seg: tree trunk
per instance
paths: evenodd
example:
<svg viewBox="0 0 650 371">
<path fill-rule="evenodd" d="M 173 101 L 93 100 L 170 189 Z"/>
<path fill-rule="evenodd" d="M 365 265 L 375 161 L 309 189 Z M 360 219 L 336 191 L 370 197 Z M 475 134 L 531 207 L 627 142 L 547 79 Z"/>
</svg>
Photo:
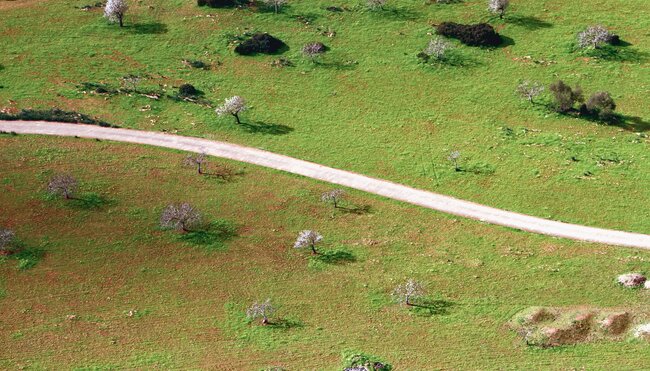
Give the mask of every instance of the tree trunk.
<svg viewBox="0 0 650 371">
<path fill-rule="evenodd" d="M 338 208 L 338 206 L 336 198 L 333 199 L 333 204 L 335 208 Z"/>
<path fill-rule="evenodd" d="M 199 162 L 197 170 L 199 175 L 202 175 L 203 173 L 201 166 L 201 165 Z"/>
<path fill-rule="evenodd" d="M 315 246 L 313 243 L 311 246 L 312 254 L 317 255 L 318 253 L 316 249 L 315 250 Z"/>
<path fill-rule="evenodd" d="M 262 325 L 268 325 L 269 323 L 269 321 L 267 317 L 263 317 L 262 321 Z"/>
<path fill-rule="evenodd" d="M 118 17 L 120 27 L 123 27 L 123 17 L 124 16 L 120 15 Z"/>
<path fill-rule="evenodd" d="M 234 116 L 238 125 L 242 124 L 241 123 L 240 119 L 237 113 L 233 113 L 232 115 Z"/>
</svg>

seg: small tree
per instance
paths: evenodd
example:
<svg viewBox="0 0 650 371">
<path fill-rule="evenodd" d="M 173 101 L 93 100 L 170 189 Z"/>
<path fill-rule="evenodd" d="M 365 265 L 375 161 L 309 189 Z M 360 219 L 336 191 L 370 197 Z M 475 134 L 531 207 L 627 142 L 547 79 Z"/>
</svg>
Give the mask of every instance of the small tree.
<svg viewBox="0 0 650 371">
<path fill-rule="evenodd" d="M 49 182 L 47 188 L 48 193 L 54 196 L 61 196 L 65 199 L 72 199 L 78 187 L 78 183 L 76 179 L 72 176 L 68 174 L 58 174 L 53 176 Z"/>
<path fill-rule="evenodd" d="M 182 163 L 186 166 L 196 166 L 198 175 L 199 174 L 204 174 L 203 170 L 203 166 L 208 163 L 206 154 L 205 153 L 201 153 L 196 155 L 191 154 L 186 157 Z"/>
<path fill-rule="evenodd" d="M 554 98 L 554 102 L 555 108 L 557 112 L 565 113 L 573 109 L 575 103 L 578 102 L 582 103 L 584 101 L 584 97 L 582 93 L 582 89 L 578 86 L 572 89 L 569 85 L 566 84 L 560 80 L 550 85 L 549 89 L 552 93 Z"/>
<path fill-rule="evenodd" d="M 503 19 L 505 15 L 506 11 L 509 6 L 509 0 L 489 0 L 488 3 L 488 10 L 494 14 L 498 14 L 501 19 Z"/>
<path fill-rule="evenodd" d="M 616 108 L 616 104 L 611 96 L 608 92 L 596 92 L 589 98 L 586 104 L 586 107 L 592 115 L 593 114 L 598 115 L 599 119 L 606 121 L 611 120 L 614 116 L 614 112 Z"/>
<path fill-rule="evenodd" d="M 193 230 L 201 225 L 202 219 L 200 212 L 195 207 L 188 203 L 181 203 L 179 204 L 169 204 L 163 211 L 160 220 L 160 224 L 162 228 L 173 229 L 184 232 L 188 232 Z"/>
<path fill-rule="evenodd" d="M 317 42 L 312 42 L 305 45 L 302 50 L 303 55 L 308 58 L 314 62 L 316 61 L 316 58 L 322 55 L 326 52 L 326 47 L 323 43 Z"/>
<path fill-rule="evenodd" d="M 460 168 L 458 164 L 458 160 L 460 159 L 461 155 L 460 151 L 457 150 L 453 150 L 448 157 L 448 160 L 452 162 L 454 165 L 455 171 L 460 171 Z"/>
<path fill-rule="evenodd" d="M 108 19 L 111 23 L 119 22 L 120 27 L 123 27 L 123 19 L 128 9 L 128 6 L 126 0 L 108 0 L 105 7 L 104 12 L 104 17 Z"/>
<path fill-rule="evenodd" d="M 321 202 L 332 203 L 336 209 L 338 206 L 338 202 L 344 197 L 346 193 L 344 190 L 340 189 L 335 189 L 330 191 L 326 192 L 321 195 Z"/>
<path fill-rule="evenodd" d="M 262 0 L 264 4 L 270 7 L 273 7 L 274 9 L 275 14 L 276 14 L 281 10 L 279 9 L 289 1 L 286 0 Z"/>
<path fill-rule="evenodd" d="M 14 231 L 7 229 L 0 229 L 0 255 L 8 255 L 14 252 L 15 248 L 15 235 Z"/>
<path fill-rule="evenodd" d="M 243 97 L 237 96 L 233 96 L 233 97 L 225 99 L 224 104 L 216 109 L 217 116 L 232 115 L 236 120 L 237 124 L 241 124 L 239 116 L 240 113 L 248 109 L 248 107 Z"/>
<path fill-rule="evenodd" d="M 578 46 L 581 48 L 591 48 L 596 49 L 600 48 L 604 44 L 609 43 L 613 36 L 604 26 L 600 25 L 593 25 L 588 27 L 583 31 L 578 34 Z"/>
<path fill-rule="evenodd" d="M 323 240 L 323 236 L 317 232 L 312 230 L 304 230 L 300 232 L 296 241 L 294 244 L 294 248 L 310 248 L 313 254 L 318 254 L 316 247 L 317 244 Z"/>
<path fill-rule="evenodd" d="M 424 296 L 425 292 L 424 286 L 419 282 L 413 279 L 409 279 L 406 283 L 397 286 L 393 292 L 393 296 L 396 301 L 401 304 L 413 305 L 413 301 Z"/>
<path fill-rule="evenodd" d="M 441 37 L 437 37 L 432 39 L 427 46 L 423 51 L 423 53 L 426 57 L 427 61 L 432 59 L 436 61 L 440 61 L 444 60 L 446 56 L 448 51 L 452 46 Z"/>
<path fill-rule="evenodd" d="M 533 104 L 533 100 L 542 93 L 543 93 L 545 89 L 543 85 L 537 82 L 532 82 L 526 80 L 519 84 L 516 91 L 521 97 L 526 99 Z"/>
<path fill-rule="evenodd" d="M 262 325 L 266 325 L 269 324 L 269 317 L 275 313 L 276 309 L 272 304 L 270 299 L 266 299 L 266 301 L 262 302 L 255 302 L 247 309 L 246 314 L 248 319 L 253 320 L 260 318 L 262 319 Z"/>
<path fill-rule="evenodd" d="M 383 10 L 386 4 L 387 4 L 387 0 L 367 0 L 367 5 L 370 10 Z"/>
<path fill-rule="evenodd" d="M 137 87 L 141 79 L 139 76 L 131 74 L 128 75 L 123 77 L 122 78 L 122 82 L 125 88 L 130 90 L 134 92 L 137 92 Z"/>
</svg>

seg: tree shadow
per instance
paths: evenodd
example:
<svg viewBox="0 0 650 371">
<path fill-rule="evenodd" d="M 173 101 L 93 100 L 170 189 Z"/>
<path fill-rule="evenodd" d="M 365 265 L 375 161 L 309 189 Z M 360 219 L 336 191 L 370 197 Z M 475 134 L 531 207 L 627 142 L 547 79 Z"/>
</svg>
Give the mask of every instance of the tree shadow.
<svg viewBox="0 0 650 371">
<path fill-rule="evenodd" d="M 202 228 L 179 235 L 178 239 L 183 242 L 197 246 L 201 246 L 210 250 L 220 250 L 225 248 L 225 242 L 226 242 L 237 235 L 237 228 L 232 222 L 222 219 L 218 219 L 206 225 Z"/>
<path fill-rule="evenodd" d="M 352 70 L 356 68 L 358 63 L 355 61 L 343 61 L 345 62 L 337 61 L 327 61 L 329 62 L 314 61 L 314 64 L 320 67 L 325 68 L 339 70 Z"/>
<path fill-rule="evenodd" d="M 412 21 L 416 20 L 420 18 L 420 14 L 412 9 L 405 7 L 387 7 L 382 10 L 368 11 L 378 17 L 387 18 L 392 20 L 401 21 Z"/>
<path fill-rule="evenodd" d="M 436 315 L 449 315 L 449 308 L 453 307 L 455 303 L 449 301 L 443 300 L 434 300 L 425 298 L 419 300 L 415 303 L 410 305 L 410 312 L 418 316 L 428 317 Z"/>
<path fill-rule="evenodd" d="M 637 132 L 643 132 L 650 131 L 650 121 L 647 121 L 640 117 L 636 116 L 631 116 L 620 114 L 616 114 L 612 119 L 608 120 L 604 120 L 589 116 L 583 118 L 604 125 L 609 125 L 616 126 L 628 131 Z"/>
<path fill-rule="evenodd" d="M 350 207 L 346 206 L 337 206 L 336 209 L 339 210 L 344 213 L 361 215 L 368 214 L 372 212 L 372 209 L 370 205 L 364 204 L 366 205 L 362 205 L 358 206 L 354 205 Z"/>
<path fill-rule="evenodd" d="M 167 25 L 159 22 L 150 22 L 146 23 L 139 23 L 127 26 L 130 31 L 136 34 L 163 34 L 168 32 L 168 28 Z"/>
<path fill-rule="evenodd" d="M 279 135 L 285 135 L 290 133 L 294 131 L 293 128 L 285 125 L 279 124 L 266 123 L 258 121 L 259 122 L 246 123 L 248 122 L 243 122 L 238 126 L 240 126 L 250 133 L 258 134 Z"/>
<path fill-rule="evenodd" d="M 5 69 L 4 65 L 0 64 L 0 71 L 3 71 Z"/>
<path fill-rule="evenodd" d="M 355 256 L 350 251 L 343 249 L 337 249 L 333 250 L 321 251 L 318 255 L 312 255 L 310 259 L 316 262 L 333 265 L 338 265 L 355 262 L 357 260 Z"/>
<path fill-rule="evenodd" d="M 103 207 L 112 205 L 116 202 L 96 193 L 85 193 L 77 196 L 71 197 L 67 204 L 73 207 L 86 210 L 99 209 Z"/>
<path fill-rule="evenodd" d="M 486 49 L 492 49 L 492 48 L 496 49 L 500 49 L 515 45 L 515 41 L 511 38 L 502 34 L 499 34 L 500 38 L 501 38 L 501 42 L 498 46 L 492 47 L 486 47 Z"/>
<path fill-rule="evenodd" d="M 26 247 L 23 243 L 19 243 L 17 246 L 16 252 L 8 256 L 18 261 L 17 268 L 21 270 L 27 270 L 32 268 L 38 264 L 45 254 L 45 250 L 39 248 L 31 247 Z"/>
<path fill-rule="evenodd" d="M 530 30 L 536 30 L 546 28 L 552 28 L 554 24 L 547 22 L 535 17 L 529 16 L 512 15 L 508 15 L 506 19 L 508 23 L 526 28 Z"/>
<path fill-rule="evenodd" d="M 222 182 L 229 182 L 234 181 L 236 176 L 244 175 L 243 173 L 232 168 L 224 165 L 219 165 L 215 167 L 212 167 L 208 170 L 203 172 L 203 175 L 209 177 L 214 178 Z"/>
<path fill-rule="evenodd" d="M 626 47 L 617 47 L 610 45 L 605 45 L 597 49 L 592 49 L 585 53 L 586 56 L 609 61 L 630 62 L 638 62 L 636 63 L 644 62 L 648 59 L 649 53 Z"/>
<path fill-rule="evenodd" d="M 304 326 L 302 322 L 296 320 L 286 319 L 273 319 L 275 320 L 270 320 L 268 324 L 264 327 L 275 329 L 279 329 L 286 330 L 296 328 L 300 328 Z"/>
</svg>

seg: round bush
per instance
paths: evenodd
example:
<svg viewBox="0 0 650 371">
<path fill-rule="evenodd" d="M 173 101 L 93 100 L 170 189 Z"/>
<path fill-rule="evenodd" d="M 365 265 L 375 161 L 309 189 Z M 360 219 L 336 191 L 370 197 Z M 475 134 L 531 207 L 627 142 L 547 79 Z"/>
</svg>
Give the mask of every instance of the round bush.
<svg viewBox="0 0 650 371">
<path fill-rule="evenodd" d="M 459 39 L 464 44 L 470 46 L 480 46 L 491 47 L 500 45 L 502 41 L 501 38 L 491 25 L 485 23 L 469 25 L 465 25 L 451 22 L 442 22 L 437 28 L 437 33 L 443 36 Z"/>
<path fill-rule="evenodd" d="M 198 91 L 193 85 L 189 84 L 184 84 L 179 87 L 179 95 L 185 97 L 189 97 L 194 96 L 198 94 Z"/>
<path fill-rule="evenodd" d="M 244 41 L 235 48 L 235 53 L 242 55 L 253 55 L 258 53 L 265 54 L 272 54 L 277 52 L 287 45 L 280 40 L 266 33 L 257 33 L 249 39 Z"/>
<path fill-rule="evenodd" d="M 226 7 L 230 7 L 238 5 L 239 1 L 235 0 L 197 0 L 197 5 L 200 6 L 206 6 L 214 8 Z"/>
</svg>

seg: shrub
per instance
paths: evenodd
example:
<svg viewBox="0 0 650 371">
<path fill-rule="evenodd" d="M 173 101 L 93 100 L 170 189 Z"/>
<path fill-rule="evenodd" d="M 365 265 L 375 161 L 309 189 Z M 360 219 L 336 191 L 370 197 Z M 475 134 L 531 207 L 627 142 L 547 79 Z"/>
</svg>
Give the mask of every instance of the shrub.
<svg viewBox="0 0 650 371">
<path fill-rule="evenodd" d="M 607 121 L 612 119 L 614 115 L 614 110 L 616 109 L 616 105 L 611 95 L 607 92 L 596 92 L 589 98 L 586 104 L 586 108 L 590 114 L 598 116 L 601 120 Z"/>
<path fill-rule="evenodd" d="M 214 8 L 226 7 L 230 7 L 234 6 L 239 5 L 240 1 L 236 0 L 197 0 L 197 5 L 200 6 L 206 6 Z"/>
<path fill-rule="evenodd" d="M 617 277 L 617 282 L 625 287 L 638 287 L 643 286 L 646 281 L 646 277 L 639 273 L 627 273 Z"/>
<path fill-rule="evenodd" d="M 578 46 L 581 48 L 591 48 L 596 49 L 607 43 L 611 43 L 613 36 L 604 26 L 600 25 L 593 25 L 578 34 Z M 620 43 L 620 38 L 618 40 Z"/>
<path fill-rule="evenodd" d="M 557 112 L 565 113 L 573 109 L 575 102 L 583 102 L 584 98 L 582 93 L 582 89 L 578 86 L 572 89 L 569 85 L 560 80 L 555 83 L 551 84 L 549 88 L 553 95 L 555 108 Z"/>
<path fill-rule="evenodd" d="M 184 84 L 179 87 L 179 93 L 178 91 L 179 96 L 184 97 L 192 97 L 198 95 L 199 91 L 192 85 L 190 84 Z"/>
<path fill-rule="evenodd" d="M 13 120 L 36 121 L 63 122 L 96 125 L 104 127 L 117 127 L 104 121 L 98 120 L 87 115 L 72 111 L 66 111 L 56 108 L 44 110 L 24 109 L 19 112 L 20 113 L 14 114 L 4 113 L 0 112 L 0 120 Z"/>
<path fill-rule="evenodd" d="M 312 42 L 305 45 L 302 50 L 303 55 L 308 58 L 313 60 L 326 52 L 327 48 L 323 43 L 319 42 Z"/>
<path fill-rule="evenodd" d="M 344 351 L 342 355 L 343 361 L 343 366 L 345 371 L 390 371 L 393 369 L 392 365 L 382 361 L 377 357 L 359 352 L 351 351 Z"/>
<path fill-rule="evenodd" d="M 257 33 L 249 39 L 242 42 L 235 49 L 235 53 L 242 55 L 253 55 L 258 53 L 267 54 L 272 54 L 277 52 L 287 45 L 280 40 L 266 33 Z"/>
<path fill-rule="evenodd" d="M 441 37 L 437 37 L 432 39 L 427 46 L 422 52 L 418 54 L 418 57 L 422 59 L 425 63 L 431 61 L 433 62 L 446 60 L 447 52 L 452 46 Z"/>
<path fill-rule="evenodd" d="M 451 22 L 442 22 L 437 28 L 437 33 L 443 36 L 459 39 L 464 44 L 470 46 L 483 46 L 487 47 L 500 45 L 502 41 L 501 38 L 491 25 L 485 23 L 469 25 L 465 25 Z"/>
</svg>

